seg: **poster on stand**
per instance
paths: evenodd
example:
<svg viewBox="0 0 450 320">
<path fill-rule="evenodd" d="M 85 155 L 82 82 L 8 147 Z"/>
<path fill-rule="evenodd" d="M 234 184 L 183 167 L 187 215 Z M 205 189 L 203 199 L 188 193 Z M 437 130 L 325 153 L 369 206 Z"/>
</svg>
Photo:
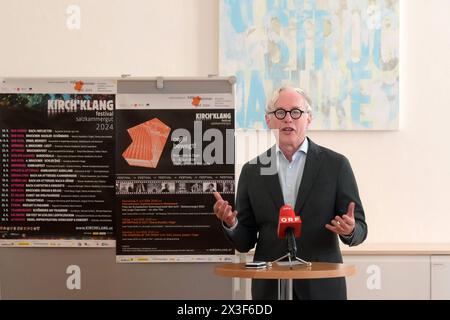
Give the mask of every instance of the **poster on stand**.
<svg viewBox="0 0 450 320">
<path fill-rule="evenodd" d="M 226 201 L 234 203 L 235 184 L 234 161 L 234 100 L 232 94 L 119 94 L 117 98 L 116 128 L 116 209 L 118 213 L 117 226 L 117 262 L 232 262 L 234 257 L 234 250 L 223 234 L 222 225 L 213 212 L 214 199 L 213 192 L 218 191 Z"/>
<path fill-rule="evenodd" d="M 114 246 L 114 117 L 116 90 L 116 80 L 76 79 L 0 79 L 0 142 L 1 146 L 0 165 L 1 180 L 0 235 L 0 246 L 77 247 L 105 247 Z"/>
</svg>

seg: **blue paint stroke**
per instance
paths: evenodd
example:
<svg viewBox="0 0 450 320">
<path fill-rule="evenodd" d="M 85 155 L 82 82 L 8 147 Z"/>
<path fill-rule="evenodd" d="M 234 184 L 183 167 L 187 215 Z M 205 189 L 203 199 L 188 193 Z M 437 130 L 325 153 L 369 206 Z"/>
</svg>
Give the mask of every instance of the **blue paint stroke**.
<svg viewBox="0 0 450 320">
<path fill-rule="evenodd" d="M 225 0 L 224 4 L 230 8 L 230 21 L 236 33 L 241 33 L 246 32 L 249 27 L 253 25 L 253 0 Z M 246 14 L 245 20 L 243 14 Z"/>
<path fill-rule="evenodd" d="M 251 74 L 251 78 L 249 95 L 246 115 L 245 122 L 245 127 L 250 128 L 257 122 L 263 122 L 263 116 L 266 104 L 266 95 L 261 76 L 259 70 L 253 70 Z M 258 112 L 257 108 L 258 103 L 261 108 Z"/>
</svg>

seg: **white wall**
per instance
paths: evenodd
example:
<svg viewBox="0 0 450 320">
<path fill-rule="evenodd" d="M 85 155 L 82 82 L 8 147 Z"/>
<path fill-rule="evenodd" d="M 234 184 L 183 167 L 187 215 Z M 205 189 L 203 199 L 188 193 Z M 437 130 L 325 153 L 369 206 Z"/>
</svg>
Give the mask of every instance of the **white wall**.
<svg viewBox="0 0 450 320">
<path fill-rule="evenodd" d="M 344 154 L 350 159 L 357 178 L 369 225 L 369 243 L 407 242 L 434 243 L 449 242 L 450 209 L 448 204 L 450 176 L 450 145 L 447 140 L 450 117 L 450 82 L 447 78 L 450 74 L 450 23 L 448 19 L 450 0 L 401 0 L 401 9 L 400 131 L 391 132 L 311 132 L 310 136 L 314 141 Z M 76 1 L 58 0 L 0 0 L 0 28 L 2 32 L 0 52 L 0 77 L 87 76 L 117 76 L 130 73 L 135 76 L 201 76 L 218 73 L 218 0 L 80 0 Z M 81 9 L 81 31 L 69 31 L 66 27 L 66 6 L 77 3 Z M 246 154 L 244 133 L 239 133 L 238 153 Z M 270 143 L 262 142 L 258 148 L 262 152 Z M 256 149 L 249 156 L 256 154 Z"/>
<path fill-rule="evenodd" d="M 217 44 L 218 24 L 218 2 L 213 0 L 47 0 L 0 0 L 1 59 L 0 64 L 0 75 L 4 77 L 45 76 L 118 76 L 122 74 L 131 74 L 135 76 L 186 76 L 216 74 L 218 69 L 218 48 Z M 81 9 L 81 29 L 76 31 L 66 28 L 67 15 L 66 10 L 69 5 L 78 5 Z"/>
</svg>

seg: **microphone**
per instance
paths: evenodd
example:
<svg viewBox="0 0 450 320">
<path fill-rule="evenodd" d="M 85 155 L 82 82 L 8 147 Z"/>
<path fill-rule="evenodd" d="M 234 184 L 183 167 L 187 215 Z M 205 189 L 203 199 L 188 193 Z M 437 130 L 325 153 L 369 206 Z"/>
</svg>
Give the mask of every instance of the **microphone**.
<svg viewBox="0 0 450 320">
<path fill-rule="evenodd" d="M 296 216 L 294 211 L 290 205 L 285 205 L 280 208 L 279 212 L 278 235 L 279 239 L 283 239 L 286 237 L 286 233 L 289 228 L 293 229 L 293 234 L 296 238 L 300 237 L 301 231 L 301 226 L 302 222 L 301 221 L 300 216 Z"/>
<path fill-rule="evenodd" d="M 296 257 L 297 252 L 297 248 L 295 238 L 300 237 L 301 231 L 301 221 L 300 216 L 296 216 L 294 211 L 290 205 L 285 205 L 280 208 L 279 215 L 278 232 L 278 236 L 281 240 L 287 237 L 288 251 L 291 257 Z"/>
</svg>

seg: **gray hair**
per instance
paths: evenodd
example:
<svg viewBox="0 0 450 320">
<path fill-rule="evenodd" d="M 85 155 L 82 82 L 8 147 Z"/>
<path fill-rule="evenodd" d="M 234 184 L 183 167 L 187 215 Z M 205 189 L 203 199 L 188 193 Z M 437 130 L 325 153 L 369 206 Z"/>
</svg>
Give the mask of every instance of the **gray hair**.
<svg viewBox="0 0 450 320">
<path fill-rule="evenodd" d="M 283 86 L 274 92 L 272 99 L 267 103 L 266 110 L 265 109 L 266 114 L 272 111 L 274 111 L 275 107 L 275 104 L 278 99 L 281 92 L 287 90 L 292 90 L 296 92 L 302 96 L 305 99 L 306 103 L 307 110 L 306 111 L 307 113 L 312 114 L 312 109 L 311 105 L 312 105 L 310 97 L 307 95 L 303 89 L 290 86 Z"/>
</svg>

